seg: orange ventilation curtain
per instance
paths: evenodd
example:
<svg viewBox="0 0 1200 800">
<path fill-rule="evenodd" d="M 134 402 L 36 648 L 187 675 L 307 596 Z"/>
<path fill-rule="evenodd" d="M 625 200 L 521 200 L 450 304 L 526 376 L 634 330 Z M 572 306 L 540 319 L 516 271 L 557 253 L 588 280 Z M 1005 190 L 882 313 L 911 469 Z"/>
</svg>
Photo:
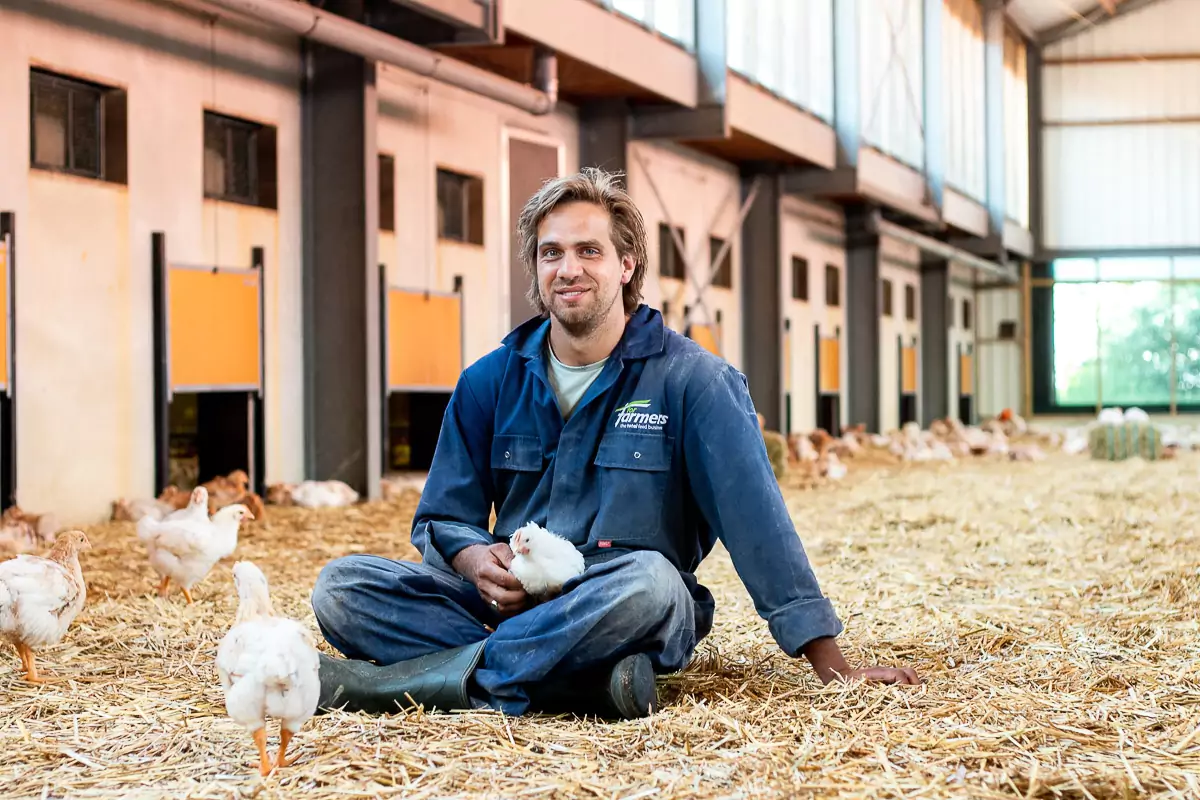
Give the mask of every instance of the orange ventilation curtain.
<svg viewBox="0 0 1200 800">
<path fill-rule="evenodd" d="M 258 269 L 201 269 L 185 267 L 169 267 L 167 281 L 169 372 L 171 390 L 178 392 L 212 390 L 244 390 L 261 388 L 260 299 L 260 275 Z"/>
<path fill-rule="evenodd" d="M 917 352 L 915 346 L 906 346 L 902 348 L 902 394 L 917 394 Z"/>
<path fill-rule="evenodd" d="M 457 294 L 448 295 L 389 288 L 387 299 L 387 331 L 388 391 L 453 391 L 463 367 L 462 315 L 461 297 Z"/>
<path fill-rule="evenodd" d="M 973 359 L 972 355 L 966 354 L 960 354 L 959 359 L 960 385 L 960 395 L 967 396 L 973 395 Z"/>
<path fill-rule="evenodd" d="M 835 338 L 821 338 L 820 343 L 820 393 L 835 394 L 840 391 L 840 357 L 839 340 Z"/>
<path fill-rule="evenodd" d="M 8 246 L 6 241 L 0 241 L 0 312 L 3 316 L 0 320 L 0 389 L 7 389 L 9 381 L 9 365 L 8 358 L 9 336 L 9 299 L 8 294 L 9 280 Z"/>
<path fill-rule="evenodd" d="M 693 324 L 689 326 L 688 335 L 702 347 L 712 353 L 719 356 L 721 355 L 718 341 L 718 334 L 714 325 L 701 325 Z"/>
</svg>

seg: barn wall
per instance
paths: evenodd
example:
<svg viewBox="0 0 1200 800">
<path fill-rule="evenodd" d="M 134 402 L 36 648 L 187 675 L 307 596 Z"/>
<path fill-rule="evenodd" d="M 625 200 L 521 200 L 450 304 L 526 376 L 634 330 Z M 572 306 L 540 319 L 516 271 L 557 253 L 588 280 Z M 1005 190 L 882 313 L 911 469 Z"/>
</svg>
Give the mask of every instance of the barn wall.
<svg viewBox="0 0 1200 800">
<path fill-rule="evenodd" d="M 945 162 L 945 177 L 947 183 L 966 195 L 982 202 L 986 200 L 986 142 L 984 78 L 985 54 L 982 7 L 979 0 L 945 0 L 942 18 L 942 78 L 944 102 L 946 155 Z"/>
<path fill-rule="evenodd" d="M 859 27 L 859 44 L 860 123 L 864 142 L 919 170 L 924 164 L 923 112 L 924 104 L 923 65 L 923 0 L 860 0 L 858 7 Z"/>
<path fill-rule="evenodd" d="M 741 200 L 738 173 L 729 164 L 681 147 L 638 142 L 630 145 L 628 184 L 631 196 L 643 215 L 648 238 L 648 270 L 643 292 L 645 302 L 661 310 L 664 299 L 669 305 L 669 320 L 675 320 L 673 327 L 682 333 L 684 329 L 676 297 L 691 309 L 692 323 L 714 323 L 716 310 L 720 310 L 722 319 L 720 324 L 722 355 L 739 370 L 743 364 L 741 312 L 741 243 L 737 223 Z M 702 266 L 709 264 L 709 235 L 730 241 L 732 258 L 732 288 L 707 287 L 702 291 L 709 318 L 696 302 L 699 293 L 690 278 L 685 278 L 682 295 L 678 294 L 682 283 L 678 279 L 661 277 L 659 272 L 660 254 L 659 225 L 669 219 L 670 223 L 683 228 L 687 261 L 698 259 Z M 697 276 L 696 281 L 706 286 L 706 277 Z M 643 169 L 642 157 L 649 169 Z M 654 186 L 661 195 L 661 205 Z"/>
<path fill-rule="evenodd" d="M 463 276 L 465 334 L 464 355 L 466 365 L 489 353 L 509 331 L 508 232 L 516 222 L 508 219 L 508 188 L 503 183 L 503 165 L 508 156 L 501 139 L 504 128 L 526 130 L 565 147 L 565 170 L 578 170 L 578 126 L 574 111 L 565 103 L 551 116 L 538 117 L 444 84 L 435 83 L 387 65 L 379 66 L 379 104 L 377 147 L 395 157 L 395 233 L 380 233 L 379 258 L 387 266 L 390 284 L 407 288 L 452 291 L 455 275 Z M 438 239 L 436 171 L 440 167 L 484 179 L 484 246 Z"/>
<path fill-rule="evenodd" d="M 1023 371 L 1021 303 L 1021 292 L 1019 288 L 979 291 L 975 330 L 977 341 L 977 411 L 981 419 L 992 416 L 1006 408 L 1017 410 L 1022 409 L 1023 385 Z M 1001 322 L 1016 322 L 1016 339 L 997 341 Z"/>
<path fill-rule="evenodd" d="M 1162 0 L 1049 47 L 1044 55 L 1043 84 L 1045 215 L 1045 245 L 1052 249 L 1200 246 L 1200 113 L 1200 5 L 1190 0 Z"/>
<path fill-rule="evenodd" d="M 823 336 L 841 330 L 841 378 L 843 419 L 846 412 L 848 372 L 846 360 L 844 221 L 840 210 L 802 201 L 794 197 L 785 197 L 781 217 L 781 287 L 786 319 L 790 320 L 791 343 L 790 352 L 790 405 L 793 431 L 807 432 L 816 427 L 816 406 L 817 374 L 815 331 L 818 325 Z M 808 261 L 808 301 L 794 300 L 792 288 L 792 259 L 795 255 Z M 826 305 L 826 264 L 835 266 L 838 271 L 841 305 L 837 308 Z"/>
<path fill-rule="evenodd" d="M 164 230 L 172 261 L 248 266 L 252 244 L 266 247 L 266 451 L 268 480 L 302 478 L 302 394 L 299 85 L 297 41 L 248 27 L 216 24 L 171 7 L 115 0 L 102 6 L 77 0 L 6 0 L 0 11 L 5 46 L 0 55 L 0 148 L 0 208 L 17 213 L 18 292 L 16 296 L 18 417 L 18 502 L 33 511 L 53 510 L 66 525 L 105 518 L 114 497 L 148 495 L 154 490 L 150 232 Z M 119 185 L 30 169 L 29 67 L 33 65 L 123 89 L 128 93 L 128 185 Z M 206 108 L 278 126 L 278 212 L 207 202 L 203 196 L 203 112 Z"/>
</svg>

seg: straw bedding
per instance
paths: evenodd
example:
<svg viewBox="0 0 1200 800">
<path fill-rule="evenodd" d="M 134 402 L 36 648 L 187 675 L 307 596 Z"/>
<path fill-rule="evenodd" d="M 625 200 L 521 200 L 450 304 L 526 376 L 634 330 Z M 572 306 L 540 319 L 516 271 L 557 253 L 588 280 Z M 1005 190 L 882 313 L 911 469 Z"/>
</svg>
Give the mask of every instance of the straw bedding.
<svg viewBox="0 0 1200 800">
<path fill-rule="evenodd" d="M 61 646 L 40 655 L 40 665 L 63 682 L 34 688 L 20 680 L 11 651 L 0 662 L 0 797 L 534 797 L 665 798 L 688 797 L 953 797 L 1106 798 L 1200 796 L 1200 545 L 1193 520 L 1200 501 L 1196 455 L 1172 461 L 1111 463 L 1058 455 L 1037 464 L 973 461 L 853 470 L 845 481 L 813 491 L 784 490 L 824 586 L 848 626 L 842 642 L 852 662 L 911 663 L 927 682 L 923 687 L 819 686 L 808 667 L 779 653 L 721 549 L 702 566 L 702 578 L 719 598 L 717 626 L 684 674 L 663 678 L 664 710 L 652 719 L 613 724 L 563 718 L 506 718 L 486 711 L 449 716 L 415 712 L 383 718 L 338 714 L 312 720 L 292 745 L 296 765 L 260 780 L 251 738 L 226 718 L 211 661 L 236 609 L 228 561 L 198 587 L 192 608 L 177 594 L 163 603 L 128 522 L 89 529 L 94 549 L 82 554 L 90 601 Z M 321 564 L 337 555 L 367 551 L 414 557 L 405 537 L 416 499 L 411 492 L 392 503 L 325 511 L 271 509 L 269 521 L 247 527 L 237 556 L 256 560 L 272 581 L 277 608 L 314 626 L 307 596 Z"/>
</svg>

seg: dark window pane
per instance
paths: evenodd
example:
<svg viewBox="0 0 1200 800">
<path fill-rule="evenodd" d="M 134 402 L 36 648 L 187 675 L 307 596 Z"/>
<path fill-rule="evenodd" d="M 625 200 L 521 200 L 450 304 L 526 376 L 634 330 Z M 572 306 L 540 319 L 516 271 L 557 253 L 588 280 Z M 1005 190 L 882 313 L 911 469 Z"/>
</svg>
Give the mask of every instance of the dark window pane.
<svg viewBox="0 0 1200 800">
<path fill-rule="evenodd" d="M 206 195 L 222 197 L 226 191 L 226 164 L 227 154 L 226 132 L 219 119 L 206 114 L 204 125 L 204 191 Z"/>
<path fill-rule="evenodd" d="M 84 89 L 74 89 L 71 93 L 71 114 L 72 166 L 74 170 L 94 175 L 100 175 L 100 126 L 99 122 L 100 110 L 100 98 L 98 93 Z"/>
<path fill-rule="evenodd" d="M 33 160 L 36 165 L 51 168 L 65 168 L 67 164 L 67 142 L 69 91 L 64 85 L 45 79 L 35 77 L 32 83 L 33 125 Z"/>
<path fill-rule="evenodd" d="M 250 201 L 254 201 L 253 177 L 254 130 L 242 125 L 230 124 L 230 167 L 227 178 L 227 194 L 232 198 Z"/>
<path fill-rule="evenodd" d="M 461 176 L 440 169 L 437 174 L 437 189 L 439 228 L 441 238 L 457 240 L 461 241 L 465 239 L 464 198 Z"/>
</svg>

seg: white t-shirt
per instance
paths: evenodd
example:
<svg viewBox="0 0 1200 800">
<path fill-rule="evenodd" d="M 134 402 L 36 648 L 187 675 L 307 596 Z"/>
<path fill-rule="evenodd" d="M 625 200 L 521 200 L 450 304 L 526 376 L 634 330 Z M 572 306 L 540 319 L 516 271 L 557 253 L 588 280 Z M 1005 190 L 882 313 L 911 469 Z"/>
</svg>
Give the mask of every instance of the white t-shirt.
<svg viewBox="0 0 1200 800">
<path fill-rule="evenodd" d="M 608 359 L 606 358 L 594 363 L 581 366 L 567 366 L 557 359 L 547 337 L 546 342 L 546 350 L 550 357 L 548 375 L 555 392 L 564 420 L 569 419 L 574 408 L 603 368 Z"/>
</svg>

